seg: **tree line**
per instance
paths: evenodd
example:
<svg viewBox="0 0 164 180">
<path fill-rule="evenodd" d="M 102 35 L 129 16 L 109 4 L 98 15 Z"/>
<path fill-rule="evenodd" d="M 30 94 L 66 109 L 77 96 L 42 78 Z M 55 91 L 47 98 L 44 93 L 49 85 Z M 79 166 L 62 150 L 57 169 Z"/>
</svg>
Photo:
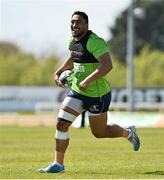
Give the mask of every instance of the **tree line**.
<svg viewBox="0 0 164 180">
<path fill-rule="evenodd" d="M 159 50 L 153 50 L 153 52 L 149 46 L 145 46 L 140 52 L 134 59 L 134 86 L 137 88 L 148 88 L 152 87 L 159 88 L 164 88 L 164 72 L 163 74 L 164 66 L 164 52 Z M 126 64 L 121 63 L 118 59 L 113 59 L 114 68 L 113 69 L 108 75 L 108 79 L 110 80 L 112 86 L 115 87 L 126 87 L 127 81 L 127 71 Z"/>
<path fill-rule="evenodd" d="M 20 85 L 29 86 L 54 86 L 53 75 L 57 68 L 61 65 L 61 61 L 59 57 L 53 55 L 49 55 L 49 56 L 43 59 L 36 58 L 34 55 L 30 54 L 24 52 L 15 45 L 7 42 L 0 42 L 0 85 L 15 85 L 22 86 Z M 134 81 L 135 87 L 164 87 L 164 80 L 163 76 L 164 64 L 164 52 L 159 50 L 151 50 L 150 46 L 145 46 L 135 58 L 134 61 Z M 108 75 L 107 77 L 111 83 L 112 87 L 126 87 L 126 75 L 127 77 L 126 68 L 126 64 L 121 63 L 116 57 L 113 57 L 112 60 L 114 68 Z"/>
<path fill-rule="evenodd" d="M 56 70 L 59 63 L 59 58 L 53 55 L 51 55 L 43 59 L 37 58 L 33 55 L 25 52 L 20 49 L 14 44 L 7 42 L 1 42 L 0 45 L 0 85 L 27 85 L 32 86 L 30 85 L 39 86 L 48 86 L 53 85 L 53 74 L 55 70 Z"/>
</svg>

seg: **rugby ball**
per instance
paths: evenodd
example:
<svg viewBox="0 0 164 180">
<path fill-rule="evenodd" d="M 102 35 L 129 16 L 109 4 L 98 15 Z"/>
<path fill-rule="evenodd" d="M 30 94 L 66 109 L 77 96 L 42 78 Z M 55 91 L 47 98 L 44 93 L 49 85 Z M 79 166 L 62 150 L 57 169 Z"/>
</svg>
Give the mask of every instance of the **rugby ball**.
<svg viewBox="0 0 164 180">
<path fill-rule="evenodd" d="M 66 70 L 64 71 L 60 74 L 59 79 L 60 83 L 63 88 L 67 88 L 71 86 L 74 75 L 73 76 L 73 71 L 69 70 Z"/>
</svg>

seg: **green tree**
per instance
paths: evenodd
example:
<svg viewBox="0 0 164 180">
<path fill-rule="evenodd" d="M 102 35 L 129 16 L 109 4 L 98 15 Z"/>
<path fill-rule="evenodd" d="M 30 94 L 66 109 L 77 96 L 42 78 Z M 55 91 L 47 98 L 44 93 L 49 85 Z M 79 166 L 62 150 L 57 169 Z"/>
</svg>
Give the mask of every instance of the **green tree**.
<svg viewBox="0 0 164 180">
<path fill-rule="evenodd" d="M 19 53 L 20 50 L 19 49 L 15 44 L 9 42 L 3 41 L 1 41 L 0 44 L 0 54 L 3 54 L 5 56 L 17 53 Z"/>
<path fill-rule="evenodd" d="M 164 28 L 163 24 L 164 20 L 164 1 L 162 0 L 137 0 L 134 5 L 134 9 L 139 8 L 143 8 L 141 9 L 145 12 L 144 13 L 142 17 L 138 16 L 134 16 L 135 20 L 135 54 L 139 54 L 140 50 L 146 45 L 144 44 L 148 44 L 152 50 L 155 49 L 164 50 Z M 121 13 L 122 14 L 116 18 L 115 24 L 110 30 L 112 37 L 109 41 L 109 43 L 111 47 L 111 51 L 118 59 L 120 61 L 123 63 L 127 62 L 126 61 L 126 52 L 127 36 L 126 31 L 127 33 L 127 8 L 125 11 Z"/>
<path fill-rule="evenodd" d="M 125 65 L 121 63 L 115 58 L 114 57 L 112 61 L 113 63 L 113 68 L 111 72 L 109 73 L 108 73 L 107 77 L 112 87 L 115 88 L 126 87 L 126 69 Z"/>
<path fill-rule="evenodd" d="M 145 46 L 140 52 L 140 53 L 134 60 L 134 86 L 137 88 L 150 88 L 148 87 L 163 88 L 164 86 L 164 77 L 163 73 L 164 67 L 164 52 L 157 50 L 152 51 L 150 47 L 149 46 Z M 110 83 L 113 88 L 126 87 L 127 76 L 127 72 L 126 65 L 122 63 L 121 63 L 115 58 L 113 58 L 113 68 L 111 72 L 109 73 L 107 77 Z"/>
<path fill-rule="evenodd" d="M 136 57 L 134 62 L 135 66 L 135 86 L 138 87 L 159 87 L 163 88 L 164 86 L 164 76 L 163 72 L 164 68 L 164 52 L 158 51 L 159 50 L 153 51 L 147 46 L 146 47 L 142 49 L 141 53 Z"/>
<path fill-rule="evenodd" d="M 51 56 L 41 61 L 43 62 L 38 62 L 38 63 L 23 74 L 20 81 L 21 83 L 19 84 L 24 85 L 35 85 L 42 86 L 49 85 L 47 86 L 54 85 L 53 79 L 53 75 L 58 65 L 58 58 L 53 56 Z"/>
<path fill-rule="evenodd" d="M 20 83 L 20 78 L 23 74 L 24 72 L 29 70 L 32 66 L 34 66 L 37 62 L 33 56 L 32 55 L 28 55 L 17 53 L 15 54 L 5 56 L 1 54 L 0 57 L 0 85 L 19 85 Z"/>
<path fill-rule="evenodd" d="M 57 67 L 58 66 L 59 58 L 54 56 L 49 56 L 43 60 L 35 58 L 34 55 L 29 54 L 24 52 L 15 45 L 11 43 L 7 42 L 0 42 L 0 85 L 54 85 L 53 82 L 53 74 Z"/>
</svg>

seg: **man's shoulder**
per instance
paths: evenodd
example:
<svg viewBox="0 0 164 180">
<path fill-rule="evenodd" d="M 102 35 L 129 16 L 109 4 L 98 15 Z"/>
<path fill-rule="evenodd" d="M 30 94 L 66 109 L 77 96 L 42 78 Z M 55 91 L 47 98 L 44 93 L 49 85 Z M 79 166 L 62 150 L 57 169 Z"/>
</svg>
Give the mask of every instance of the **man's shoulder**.
<svg viewBox="0 0 164 180">
<path fill-rule="evenodd" d="M 97 46 L 106 46 L 107 44 L 105 40 L 101 37 L 99 36 L 95 33 L 91 31 L 87 44 L 87 46 L 88 48 L 94 46 L 94 47 Z"/>
<path fill-rule="evenodd" d="M 90 35 L 90 36 L 87 43 L 87 50 L 91 53 L 97 58 L 103 54 L 107 53 L 108 51 L 109 53 L 109 50 L 107 42 L 102 38 L 95 33 L 93 31 Z"/>
<path fill-rule="evenodd" d="M 106 44 L 106 42 L 103 38 L 99 36 L 95 33 L 91 31 L 91 33 L 88 40 L 87 45 L 88 46 L 95 46 L 97 44 L 101 45 L 102 43 L 102 45 Z"/>
<path fill-rule="evenodd" d="M 92 40 L 101 40 L 106 41 L 101 37 L 99 36 L 95 33 L 91 31 L 89 39 Z"/>
</svg>

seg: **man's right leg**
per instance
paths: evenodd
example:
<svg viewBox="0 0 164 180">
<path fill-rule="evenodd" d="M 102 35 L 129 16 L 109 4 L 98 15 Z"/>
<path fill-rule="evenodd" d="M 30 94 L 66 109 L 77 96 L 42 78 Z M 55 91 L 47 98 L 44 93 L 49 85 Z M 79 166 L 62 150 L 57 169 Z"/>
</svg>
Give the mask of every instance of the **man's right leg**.
<svg viewBox="0 0 164 180">
<path fill-rule="evenodd" d="M 55 152 L 55 161 L 53 162 L 57 162 L 62 165 L 63 165 L 64 161 L 64 156 L 67 148 L 69 144 L 69 126 L 72 124 L 69 122 L 64 121 L 60 118 L 58 118 L 58 121 L 56 126 L 55 141 L 56 146 L 54 147 L 56 147 Z"/>
<path fill-rule="evenodd" d="M 82 110 L 82 104 L 81 100 L 69 97 L 66 97 L 64 101 L 63 102 L 58 114 L 58 119 L 56 127 L 55 140 L 56 144 L 55 157 L 55 161 L 50 165 L 48 167 L 39 169 L 39 172 L 46 173 L 55 173 L 64 172 L 64 167 L 63 162 L 64 164 L 64 159 L 65 153 L 69 143 L 69 135 L 68 131 L 70 126 L 72 123 L 81 112 Z"/>
<path fill-rule="evenodd" d="M 58 115 L 58 119 L 56 127 L 55 139 L 56 143 L 55 158 L 55 162 L 57 162 L 63 165 L 64 161 L 64 156 L 67 148 L 69 144 L 69 128 L 72 123 L 77 117 L 79 114 L 80 113 L 76 111 L 67 106 L 67 107 L 62 106 L 60 110 Z"/>
</svg>

